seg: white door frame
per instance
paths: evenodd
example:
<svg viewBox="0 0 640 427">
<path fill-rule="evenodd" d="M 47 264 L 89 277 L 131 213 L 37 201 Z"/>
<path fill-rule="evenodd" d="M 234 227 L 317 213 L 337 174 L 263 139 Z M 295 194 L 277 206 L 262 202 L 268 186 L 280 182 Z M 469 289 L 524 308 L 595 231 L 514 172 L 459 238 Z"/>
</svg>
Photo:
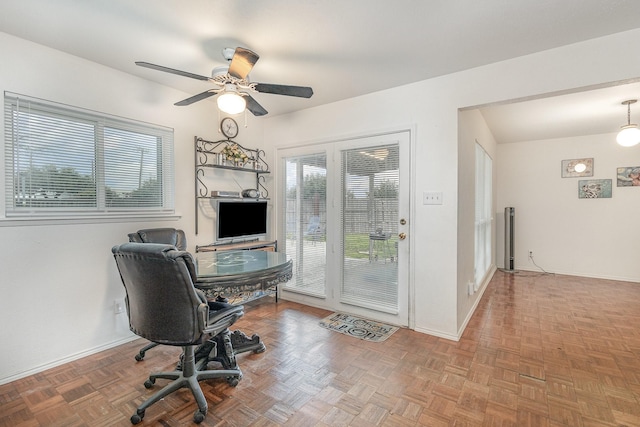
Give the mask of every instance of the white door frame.
<svg viewBox="0 0 640 427">
<path fill-rule="evenodd" d="M 415 280 L 414 271 L 411 267 L 414 263 L 414 243 L 411 237 L 414 233 L 415 198 L 413 192 L 413 179 L 415 167 L 415 126 L 403 126 L 385 131 L 327 139 L 321 141 L 274 147 L 274 155 L 276 166 L 274 179 L 275 193 L 277 197 L 274 211 L 278 219 L 283 208 L 285 198 L 284 187 L 284 164 L 283 159 L 287 156 L 326 152 L 328 165 L 331 164 L 331 171 L 327 176 L 327 198 L 328 210 L 333 210 L 335 198 L 340 196 L 335 193 L 335 187 L 339 187 L 340 175 L 336 170 L 339 165 L 340 159 L 333 158 L 340 155 L 340 150 L 336 148 L 349 141 L 402 133 L 406 132 L 408 136 L 407 149 L 400 151 L 404 157 L 400 159 L 404 175 L 401 197 L 409 199 L 405 203 L 408 209 L 407 218 L 408 223 L 403 230 L 408 236 L 405 241 L 407 265 L 407 269 L 399 274 L 404 274 L 407 282 L 407 294 L 401 297 L 406 299 L 407 311 L 405 321 L 400 322 L 412 329 L 415 329 Z M 329 294 L 326 298 L 318 298 L 292 292 L 279 291 L 282 299 L 298 302 L 307 305 L 332 310 L 336 310 L 334 302 Z M 338 242 L 333 234 L 329 238 L 330 228 L 336 234 L 335 218 L 327 218 L 327 237 L 334 245 Z M 285 238 L 285 231 L 282 221 L 274 221 L 276 237 L 280 240 Z M 336 257 L 341 266 L 340 254 L 330 247 L 331 253 L 328 249 L 327 257 Z M 342 273 L 327 271 L 327 281 L 337 279 L 333 275 Z"/>
</svg>

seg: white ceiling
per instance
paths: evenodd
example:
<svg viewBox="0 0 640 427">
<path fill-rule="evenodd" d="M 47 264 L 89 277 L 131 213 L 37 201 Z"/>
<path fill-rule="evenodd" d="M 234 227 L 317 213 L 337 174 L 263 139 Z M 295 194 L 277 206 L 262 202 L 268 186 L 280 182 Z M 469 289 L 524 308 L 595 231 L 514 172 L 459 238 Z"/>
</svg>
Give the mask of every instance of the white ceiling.
<svg viewBox="0 0 640 427">
<path fill-rule="evenodd" d="M 627 106 L 622 105 L 622 101 L 630 99 L 640 99 L 640 81 L 615 84 L 604 87 L 592 88 L 565 94 L 553 94 L 535 99 L 510 102 L 479 108 L 482 114 L 497 141 L 501 143 L 507 143 L 612 133 L 619 131 L 620 127 L 627 124 Z M 631 123 L 640 123 L 640 103 L 631 104 Z"/>
<path fill-rule="evenodd" d="M 205 82 L 134 66 L 134 61 L 145 61 L 207 76 L 214 67 L 226 63 L 220 53 L 223 47 L 244 46 L 262 56 L 251 73 L 253 82 L 309 86 L 314 88 L 313 98 L 305 99 L 266 94 L 253 96 L 273 115 L 294 111 L 565 45 L 640 27 L 640 2 L 636 0 L 395 0 L 391 1 L 371 0 L 136 0 L 83 1 L 79 0 L 2 0 L 0 7 L 0 30 L 194 95 L 210 88 Z M 631 89 L 599 90 L 523 103 L 514 103 L 482 109 L 483 113 L 499 142 L 514 142 L 526 135 L 526 139 L 547 139 L 592 128 L 595 133 L 614 132 L 626 119 L 626 110 L 619 103 L 628 98 L 640 98 L 638 85 Z"/>
</svg>

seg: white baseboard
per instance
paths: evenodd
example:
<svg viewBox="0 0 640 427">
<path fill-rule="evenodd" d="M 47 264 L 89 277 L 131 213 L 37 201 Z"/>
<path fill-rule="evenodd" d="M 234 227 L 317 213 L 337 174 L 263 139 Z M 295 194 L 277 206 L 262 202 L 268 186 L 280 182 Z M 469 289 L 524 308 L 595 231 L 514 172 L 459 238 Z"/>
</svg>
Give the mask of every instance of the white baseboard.
<svg viewBox="0 0 640 427">
<path fill-rule="evenodd" d="M 62 358 L 33 368 L 4 378 L 0 378 L 0 385 L 24 378 L 31 375 L 39 373 L 75 360 L 121 345 L 130 342 L 139 338 L 138 336 L 133 334 L 131 336 L 114 341 L 107 344 L 103 345 Z"/>
<path fill-rule="evenodd" d="M 586 274 L 578 272 L 570 271 L 550 271 L 545 274 L 552 274 L 560 275 L 581 277 L 599 279 L 617 281 L 636 283 L 640 283 L 640 279 L 636 277 L 628 277 L 611 275 L 603 274 Z M 544 274 L 546 273 L 538 269 L 528 267 L 526 268 L 519 268 L 518 270 L 527 272 Z"/>
<path fill-rule="evenodd" d="M 490 272 L 486 275 L 484 280 L 477 292 L 478 294 L 471 309 L 469 311 L 466 317 L 458 331 L 458 338 L 455 340 L 457 341 L 461 338 L 463 333 L 476 310 L 478 305 L 481 300 L 488 285 L 492 279 L 497 269 L 495 265 L 493 265 Z"/>
<path fill-rule="evenodd" d="M 450 334 L 435 330 L 433 330 L 426 328 L 418 328 L 418 327 L 414 329 L 417 333 L 418 332 L 437 337 L 447 339 L 453 341 L 459 341 L 459 338 L 455 335 Z"/>
</svg>

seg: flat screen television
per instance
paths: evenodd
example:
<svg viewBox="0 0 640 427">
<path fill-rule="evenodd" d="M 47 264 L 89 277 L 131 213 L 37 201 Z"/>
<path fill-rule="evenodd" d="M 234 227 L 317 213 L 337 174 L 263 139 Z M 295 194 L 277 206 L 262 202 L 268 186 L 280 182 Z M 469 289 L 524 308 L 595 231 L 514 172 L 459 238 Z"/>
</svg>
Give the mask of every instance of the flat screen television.
<svg viewBox="0 0 640 427">
<path fill-rule="evenodd" d="M 247 240 L 266 236 L 267 232 L 267 201 L 245 200 L 217 200 L 216 241 Z"/>
</svg>

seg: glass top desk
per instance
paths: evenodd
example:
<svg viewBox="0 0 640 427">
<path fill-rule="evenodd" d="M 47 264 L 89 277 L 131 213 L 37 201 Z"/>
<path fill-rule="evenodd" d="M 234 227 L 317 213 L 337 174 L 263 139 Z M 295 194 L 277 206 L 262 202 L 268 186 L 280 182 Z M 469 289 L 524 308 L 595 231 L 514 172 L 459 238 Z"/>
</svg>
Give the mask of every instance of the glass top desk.
<svg viewBox="0 0 640 427">
<path fill-rule="evenodd" d="M 292 279 L 292 261 L 287 259 L 286 254 L 277 252 L 256 250 L 239 250 L 237 251 L 223 251 L 201 252 L 196 253 L 195 257 L 197 277 L 195 287 L 203 291 L 208 299 L 216 299 L 221 298 L 232 303 L 239 302 L 245 302 L 267 295 L 270 289 L 275 289 L 277 302 L 277 285 Z M 240 331 L 235 330 L 229 337 L 234 354 L 250 351 L 257 353 L 265 351 L 266 347 L 257 334 L 249 337 Z M 211 349 L 206 343 L 196 352 L 196 357 L 209 357 Z"/>
<path fill-rule="evenodd" d="M 277 252 L 265 251 L 237 250 L 233 251 L 199 252 L 194 255 L 196 263 L 197 279 L 195 286 L 205 292 L 207 298 L 226 297 L 241 294 L 253 293 L 276 288 L 279 283 L 284 283 L 292 278 L 292 261 L 287 259 L 286 254 Z M 245 301 L 252 298 L 244 297 Z"/>
</svg>

